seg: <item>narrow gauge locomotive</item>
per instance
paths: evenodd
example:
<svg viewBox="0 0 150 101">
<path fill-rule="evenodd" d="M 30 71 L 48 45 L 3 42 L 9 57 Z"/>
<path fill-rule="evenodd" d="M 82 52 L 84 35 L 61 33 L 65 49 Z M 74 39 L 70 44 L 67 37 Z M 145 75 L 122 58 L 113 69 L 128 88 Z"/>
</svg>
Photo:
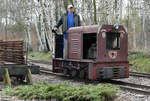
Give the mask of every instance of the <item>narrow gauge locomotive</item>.
<svg viewBox="0 0 150 101">
<path fill-rule="evenodd" d="M 69 75 L 72 77 L 87 78 L 91 80 L 113 79 L 128 78 L 129 76 L 129 64 L 127 56 L 128 56 L 128 35 L 126 31 L 122 25 L 115 26 L 113 25 L 103 25 L 100 27 L 97 25 L 93 25 L 91 26 L 86 26 L 76 27 L 70 28 L 67 32 L 67 40 L 68 54 L 67 59 L 63 59 L 63 36 L 61 35 L 56 35 L 55 40 L 55 58 L 53 58 L 53 72 L 60 73 L 64 73 L 64 75 Z"/>
</svg>

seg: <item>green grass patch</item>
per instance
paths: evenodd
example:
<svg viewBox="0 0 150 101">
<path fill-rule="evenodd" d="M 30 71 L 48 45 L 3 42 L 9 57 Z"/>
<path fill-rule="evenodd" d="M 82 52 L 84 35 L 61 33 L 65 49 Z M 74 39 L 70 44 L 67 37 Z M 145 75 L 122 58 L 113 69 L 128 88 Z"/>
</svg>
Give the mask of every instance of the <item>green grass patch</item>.
<svg viewBox="0 0 150 101">
<path fill-rule="evenodd" d="M 128 58 L 129 58 L 129 61 L 131 65 L 130 66 L 131 71 L 134 70 L 138 72 L 150 72 L 150 54 L 149 56 L 148 52 L 134 52 L 130 54 Z"/>
<path fill-rule="evenodd" d="M 105 101 L 109 99 L 109 101 L 110 101 L 115 97 L 117 92 L 118 92 L 119 88 L 119 87 L 109 84 L 94 85 L 90 85 L 82 86 L 84 85 L 73 86 L 67 83 L 56 84 L 40 83 L 36 83 L 32 85 L 30 85 L 22 86 L 14 88 L 8 88 L 3 91 L 6 94 L 10 96 L 17 96 L 18 98 L 25 99 L 38 99 L 42 100 L 43 99 L 47 100 L 53 98 L 55 98 L 60 101 Z"/>
<path fill-rule="evenodd" d="M 29 59 L 36 60 L 44 61 L 49 62 L 51 61 L 52 57 L 52 53 L 50 52 L 40 52 L 36 51 L 33 51 L 29 52 Z"/>
</svg>

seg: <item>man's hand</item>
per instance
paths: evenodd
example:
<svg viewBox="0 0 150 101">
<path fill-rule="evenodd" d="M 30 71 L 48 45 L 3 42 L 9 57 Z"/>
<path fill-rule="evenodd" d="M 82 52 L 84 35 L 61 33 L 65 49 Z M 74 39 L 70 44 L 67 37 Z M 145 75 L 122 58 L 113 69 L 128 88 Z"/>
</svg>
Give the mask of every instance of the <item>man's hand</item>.
<svg viewBox="0 0 150 101">
<path fill-rule="evenodd" d="M 54 31 L 54 33 L 59 29 L 56 27 L 55 26 L 52 30 L 53 33 Z"/>
</svg>

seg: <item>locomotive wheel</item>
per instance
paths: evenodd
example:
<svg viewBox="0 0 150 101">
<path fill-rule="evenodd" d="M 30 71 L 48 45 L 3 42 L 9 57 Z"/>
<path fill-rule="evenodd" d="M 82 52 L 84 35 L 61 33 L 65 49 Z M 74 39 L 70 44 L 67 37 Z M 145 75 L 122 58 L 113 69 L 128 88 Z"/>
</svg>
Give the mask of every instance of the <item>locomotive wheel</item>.
<svg viewBox="0 0 150 101">
<path fill-rule="evenodd" d="M 85 72 L 85 79 L 88 80 L 88 73 L 86 69 L 83 70 L 85 70 L 84 74 Z"/>
<path fill-rule="evenodd" d="M 63 75 L 67 75 L 68 73 L 68 69 L 64 69 L 63 73 L 65 74 Z"/>
<path fill-rule="evenodd" d="M 77 70 L 72 70 L 71 73 L 71 77 L 76 77 L 77 73 Z"/>
<path fill-rule="evenodd" d="M 84 79 L 85 77 L 85 71 L 83 70 L 82 69 L 79 73 L 79 78 Z"/>
</svg>

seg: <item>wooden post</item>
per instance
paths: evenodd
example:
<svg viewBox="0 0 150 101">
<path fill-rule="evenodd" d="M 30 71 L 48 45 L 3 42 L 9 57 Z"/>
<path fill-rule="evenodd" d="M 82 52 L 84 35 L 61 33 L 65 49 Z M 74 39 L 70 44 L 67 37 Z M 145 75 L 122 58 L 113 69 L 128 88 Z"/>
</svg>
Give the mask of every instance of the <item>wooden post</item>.
<svg viewBox="0 0 150 101">
<path fill-rule="evenodd" d="M 5 70 L 5 83 L 9 85 L 8 86 L 12 87 L 11 86 L 11 81 L 10 76 L 8 70 L 8 68 L 3 69 Z"/>
<path fill-rule="evenodd" d="M 28 67 L 26 75 L 26 79 L 28 83 L 29 84 L 33 84 L 32 77 L 31 76 L 31 72 L 29 68 Z"/>
</svg>

